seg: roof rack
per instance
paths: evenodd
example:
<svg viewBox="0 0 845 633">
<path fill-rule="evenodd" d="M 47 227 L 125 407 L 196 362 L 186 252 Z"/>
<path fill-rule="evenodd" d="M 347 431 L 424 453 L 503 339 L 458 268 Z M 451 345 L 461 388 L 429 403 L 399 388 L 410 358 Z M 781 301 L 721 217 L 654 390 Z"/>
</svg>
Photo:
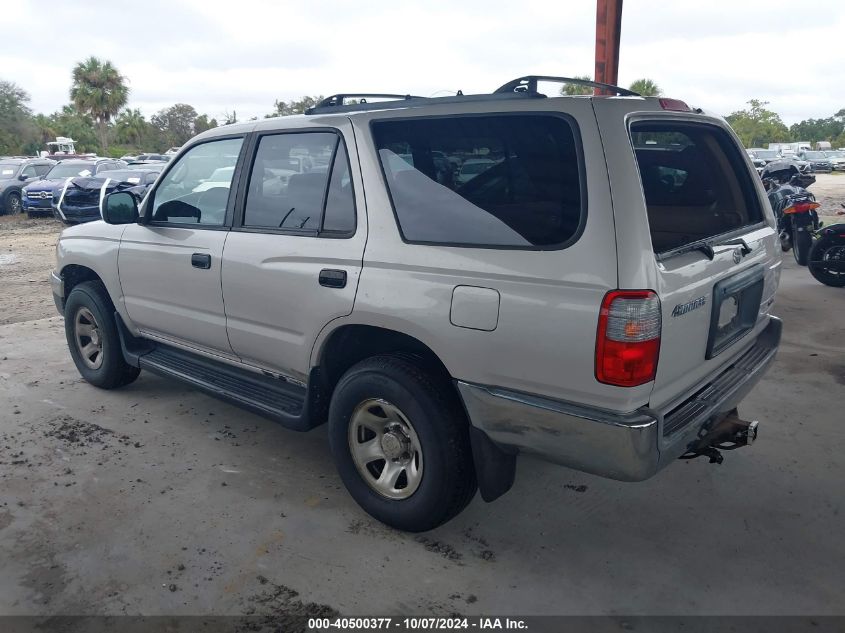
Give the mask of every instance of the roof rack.
<svg viewBox="0 0 845 633">
<path fill-rule="evenodd" d="M 538 81 L 542 81 L 587 86 L 604 90 L 622 96 L 641 96 L 640 94 L 633 91 L 609 84 L 587 80 L 574 78 L 550 76 L 542 76 L 530 75 L 515 79 L 503 85 L 493 92 L 497 94 L 516 92 L 529 92 L 536 93 Z"/>
<path fill-rule="evenodd" d="M 368 98 L 376 98 L 390 100 L 408 100 L 414 98 L 422 98 L 408 94 L 372 93 L 343 93 L 341 94 L 335 94 L 325 98 L 315 105 L 305 111 L 306 114 L 313 114 L 325 108 L 330 108 L 348 105 L 345 103 L 347 99 L 357 99 L 359 104 L 366 104 Z"/>
</svg>

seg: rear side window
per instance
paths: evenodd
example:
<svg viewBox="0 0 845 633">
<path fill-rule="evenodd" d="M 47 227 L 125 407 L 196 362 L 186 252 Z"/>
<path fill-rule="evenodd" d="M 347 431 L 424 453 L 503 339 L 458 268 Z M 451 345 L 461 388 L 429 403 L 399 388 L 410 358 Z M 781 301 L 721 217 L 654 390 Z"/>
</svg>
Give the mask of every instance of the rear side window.
<svg viewBox="0 0 845 633">
<path fill-rule="evenodd" d="M 244 227 L 276 229 L 314 233 L 350 233 L 355 231 L 355 210 L 347 156 L 344 144 L 335 132 L 309 132 L 266 135 L 261 137 L 250 176 L 243 223 Z"/>
<path fill-rule="evenodd" d="M 714 126 L 676 122 L 642 122 L 631 124 L 631 137 L 639 169 L 647 210 L 654 253 L 664 253 L 697 241 L 727 233 L 762 222 L 763 215 L 753 183 L 740 150 L 725 131 Z"/>
<path fill-rule="evenodd" d="M 575 133 L 567 118 L 553 115 L 484 115 L 376 121 L 372 125 L 373 134 L 402 235 L 406 241 L 449 245 L 518 248 L 554 248 L 566 246 L 578 234 L 584 215 L 578 150 Z"/>
</svg>

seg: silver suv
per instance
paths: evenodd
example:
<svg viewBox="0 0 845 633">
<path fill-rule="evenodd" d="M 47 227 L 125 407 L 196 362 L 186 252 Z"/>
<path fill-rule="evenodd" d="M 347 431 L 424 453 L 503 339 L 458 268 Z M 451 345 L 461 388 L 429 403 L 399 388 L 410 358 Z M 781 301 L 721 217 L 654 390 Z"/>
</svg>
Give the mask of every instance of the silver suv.
<svg viewBox="0 0 845 633">
<path fill-rule="evenodd" d="M 645 480 L 680 456 L 722 459 L 718 448 L 748 444 L 756 434 L 756 424 L 740 420 L 735 407 L 773 362 L 782 323 L 770 314 L 782 266 L 774 218 L 752 164 L 725 120 L 671 99 L 644 98 L 614 87 L 598 86 L 615 95 L 547 98 L 537 87 L 540 80 L 574 81 L 533 76 L 512 81 L 491 94 L 433 98 L 336 94 L 302 115 L 230 125 L 205 132 L 183 146 L 141 202 L 125 191 L 108 195 L 102 204 L 103 221 L 66 229 L 59 242 L 53 288 L 74 362 L 85 380 L 103 389 L 125 386 L 144 369 L 179 380 L 303 432 L 328 421 L 331 447 L 341 478 L 356 501 L 375 518 L 403 530 L 428 530 L 459 514 L 478 490 L 488 502 L 512 486 L 517 455 L 524 452 L 586 472 L 625 481 Z"/>
</svg>

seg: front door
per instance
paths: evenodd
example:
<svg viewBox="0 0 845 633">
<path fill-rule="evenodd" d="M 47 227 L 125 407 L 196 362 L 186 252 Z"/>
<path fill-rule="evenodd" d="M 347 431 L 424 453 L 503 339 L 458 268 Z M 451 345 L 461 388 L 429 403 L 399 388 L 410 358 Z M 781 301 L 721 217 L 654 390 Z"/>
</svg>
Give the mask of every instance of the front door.
<svg viewBox="0 0 845 633">
<path fill-rule="evenodd" d="M 242 214 L 238 214 L 225 246 L 222 285 L 226 308 L 228 336 L 234 352 L 244 361 L 301 380 L 306 380 L 312 346 L 321 329 L 331 320 L 351 313 L 361 269 L 366 233 L 362 197 L 358 197 L 350 174 L 359 172 L 350 134 L 345 135 L 342 128 L 259 134 L 250 171 L 245 177 L 246 193 Z"/>
<path fill-rule="evenodd" d="M 227 213 L 235 199 L 231 194 L 234 170 L 243 144 L 243 137 L 214 140 L 196 145 L 185 153 L 167 172 L 144 203 L 145 224 L 129 225 L 122 236 L 118 262 L 120 279 L 127 312 L 134 324 L 146 335 L 224 356 L 233 356 L 226 334 L 226 324 L 221 285 L 222 255 L 228 232 L 226 225 Z"/>
</svg>

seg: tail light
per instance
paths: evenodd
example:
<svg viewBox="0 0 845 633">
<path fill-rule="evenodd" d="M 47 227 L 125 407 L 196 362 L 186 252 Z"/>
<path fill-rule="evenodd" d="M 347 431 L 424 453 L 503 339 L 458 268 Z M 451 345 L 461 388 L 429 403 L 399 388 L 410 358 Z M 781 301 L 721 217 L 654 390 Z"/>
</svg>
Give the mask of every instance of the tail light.
<svg viewBox="0 0 845 633">
<path fill-rule="evenodd" d="M 783 213 L 787 214 L 806 213 L 818 208 L 821 206 L 820 203 L 814 202 L 801 202 L 792 205 L 784 209 Z"/>
<path fill-rule="evenodd" d="M 603 299 L 600 312 L 596 348 L 596 378 L 603 383 L 625 387 L 631 387 L 650 382 L 655 378 L 659 355 L 661 328 L 661 308 L 658 296 L 651 290 L 626 291 L 619 290 L 608 292 Z"/>
<path fill-rule="evenodd" d="M 691 109 L 686 102 L 678 99 L 668 98 L 660 98 L 659 101 L 661 108 L 668 111 L 678 111 L 689 112 Z"/>
</svg>

